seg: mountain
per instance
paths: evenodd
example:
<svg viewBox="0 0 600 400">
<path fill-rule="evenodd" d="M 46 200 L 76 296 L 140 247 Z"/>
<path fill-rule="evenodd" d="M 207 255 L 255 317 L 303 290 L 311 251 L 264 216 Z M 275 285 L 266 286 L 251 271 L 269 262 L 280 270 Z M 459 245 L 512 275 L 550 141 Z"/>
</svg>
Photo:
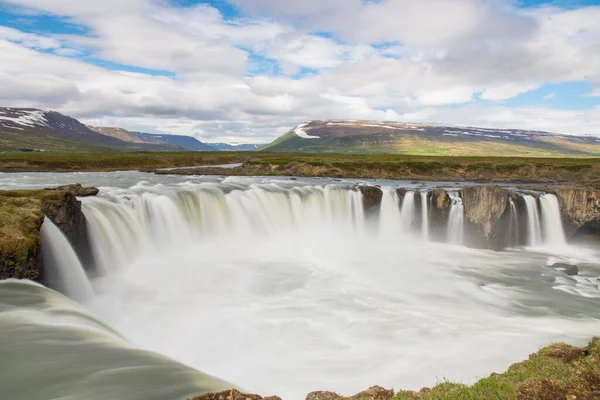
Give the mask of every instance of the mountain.
<svg viewBox="0 0 600 400">
<path fill-rule="evenodd" d="M 181 135 L 161 134 L 153 134 L 138 132 L 132 132 L 130 133 L 145 143 L 166 144 L 179 147 L 187 150 L 198 151 L 217 151 L 216 149 L 207 144 L 200 141 L 193 137 Z"/>
<path fill-rule="evenodd" d="M 219 151 L 253 151 L 258 149 L 264 146 L 264 144 L 239 144 L 215 143 L 208 143 L 211 147 Z"/>
<path fill-rule="evenodd" d="M 540 156 L 600 156 L 600 138 L 591 136 L 580 136 L 514 129 L 497 129 L 394 122 L 334 120 L 316 120 L 303 123 L 264 147 L 259 151 L 290 152 L 373 154 L 377 153 L 429 155 L 476 156 L 515 156 L 519 155 Z"/>
<path fill-rule="evenodd" d="M 126 142 L 135 143 L 145 143 L 144 141 L 136 136 L 130 132 L 122 128 L 110 127 L 97 127 L 89 125 L 85 125 L 90 129 L 94 131 L 103 135 L 108 136 L 119 139 Z"/>
<path fill-rule="evenodd" d="M 170 146 L 140 143 L 131 143 L 109 135 L 100 134 L 86 126 L 77 120 L 54 111 L 47 111 L 30 108 L 0 108 L 0 151 L 38 151 L 71 152 L 159 151 L 174 151 L 174 147 Z"/>
</svg>

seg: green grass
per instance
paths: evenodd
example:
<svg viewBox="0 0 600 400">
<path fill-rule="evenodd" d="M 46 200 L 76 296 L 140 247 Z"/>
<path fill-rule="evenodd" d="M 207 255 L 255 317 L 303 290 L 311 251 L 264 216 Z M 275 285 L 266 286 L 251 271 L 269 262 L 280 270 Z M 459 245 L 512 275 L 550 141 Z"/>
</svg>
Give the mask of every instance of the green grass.
<svg viewBox="0 0 600 400">
<path fill-rule="evenodd" d="M 585 399 L 591 392 L 600 390 L 600 338 L 594 338 L 587 348 L 579 348 L 561 343 L 550 346 L 530 356 L 528 360 L 514 364 L 504 374 L 494 374 L 477 382 L 471 386 L 448 382 L 442 382 L 430 389 L 425 389 L 420 392 L 401 391 L 396 394 L 395 400 L 488 400 L 496 399 L 501 400 L 534 400 Z"/>
</svg>

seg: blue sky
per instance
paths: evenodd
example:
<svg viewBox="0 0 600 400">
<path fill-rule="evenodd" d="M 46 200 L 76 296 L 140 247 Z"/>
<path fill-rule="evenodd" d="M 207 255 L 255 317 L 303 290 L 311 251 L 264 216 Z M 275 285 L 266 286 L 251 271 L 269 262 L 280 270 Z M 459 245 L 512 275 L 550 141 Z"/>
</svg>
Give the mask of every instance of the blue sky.
<svg viewBox="0 0 600 400">
<path fill-rule="evenodd" d="M 267 141 L 305 120 L 320 118 L 383 119 L 524 128 L 600 135 L 600 7 L 600 0 L 522 1 L 500 0 L 384 0 L 366 3 L 359 0 L 307 0 L 301 3 L 272 0 L 219 0 L 205 1 L 105 0 L 102 4 L 75 0 L 0 0 L 0 89 L 0 102 L 10 106 L 28 106 L 57 109 L 90 123 L 115 125 L 154 132 L 195 134 L 207 140 L 239 142 Z"/>
</svg>

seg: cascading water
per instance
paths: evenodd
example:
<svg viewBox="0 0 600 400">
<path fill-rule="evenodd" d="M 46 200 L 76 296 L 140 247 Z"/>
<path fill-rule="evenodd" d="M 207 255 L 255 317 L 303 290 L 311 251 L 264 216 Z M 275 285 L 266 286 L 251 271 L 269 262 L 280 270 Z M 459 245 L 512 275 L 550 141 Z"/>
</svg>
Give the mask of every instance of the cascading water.
<svg viewBox="0 0 600 400">
<path fill-rule="evenodd" d="M 420 191 L 421 201 L 421 224 L 422 222 L 421 231 L 421 238 L 426 241 L 429 240 L 429 212 L 428 191 Z"/>
<path fill-rule="evenodd" d="M 410 233 L 414 231 L 415 229 L 416 206 L 415 201 L 415 191 L 407 191 L 404 196 L 400 213 L 400 223 L 402 227 L 403 232 Z"/>
<path fill-rule="evenodd" d="M 507 239 L 508 238 L 507 242 L 509 246 L 516 245 L 520 244 L 519 231 L 519 225 L 517 209 L 513 199 L 509 197 L 509 206 L 510 210 L 509 219 L 509 228 L 507 234 Z"/>
<path fill-rule="evenodd" d="M 183 191 L 155 194 L 130 195 L 115 198 L 115 202 L 109 202 L 101 198 L 92 198 L 84 201 L 84 211 L 90 222 L 91 235 L 94 239 L 94 251 L 103 270 L 108 271 L 117 269 L 131 261 L 134 255 L 154 247 L 167 247 L 175 243 L 181 244 L 197 240 L 236 236 L 273 235 L 309 229 L 317 225 L 340 224 L 352 229 L 361 230 L 365 219 L 361 191 L 335 187 L 298 187 L 290 189 L 283 189 L 274 185 L 250 187 L 246 190 L 226 190 L 222 188 L 204 188 L 194 191 Z"/>
<path fill-rule="evenodd" d="M 94 293 L 86 273 L 70 244 L 58 227 L 55 226 L 50 220 L 46 218 L 41 229 L 42 251 L 44 266 L 45 281 L 52 287 L 72 298 L 81 301 L 88 300 L 93 297 Z"/>
<path fill-rule="evenodd" d="M 543 232 L 544 244 L 550 246 L 562 246 L 566 245 L 566 241 L 561 216 L 560 209 L 557 197 L 552 194 L 545 194 L 540 197 L 541 212 L 543 224 Z"/>
<path fill-rule="evenodd" d="M 464 207 L 462 199 L 458 193 L 450 191 L 448 195 L 451 201 L 447 232 L 447 242 L 452 244 L 461 245 L 464 243 Z"/>
<path fill-rule="evenodd" d="M 382 235 L 398 233 L 400 231 L 402 219 L 400 210 L 399 201 L 396 189 L 388 187 L 382 187 L 382 192 L 383 194 L 380 206 L 379 219 L 379 230 Z"/>
<path fill-rule="evenodd" d="M 538 203 L 536 198 L 530 195 L 522 195 L 526 206 L 528 233 L 528 238 L 527 245 L 531 247 L 535 247 L 540 246 L 542 242 L 541 225 L 539 215 Z"/>
</svg>

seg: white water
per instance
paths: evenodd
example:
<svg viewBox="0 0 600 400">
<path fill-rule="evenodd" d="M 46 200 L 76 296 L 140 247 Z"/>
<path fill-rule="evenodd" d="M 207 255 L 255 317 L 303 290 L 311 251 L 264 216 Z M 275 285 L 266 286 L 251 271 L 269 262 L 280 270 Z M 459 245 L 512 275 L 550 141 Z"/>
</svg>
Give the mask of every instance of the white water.
<svg viewBox="0 0 600 400">
<path fill-rule="evenodd" d="M 522 195 L 526 205 L 527 218 L 528 234 L 528 238 L 527 245 L 531 247 L 536 247 L 540 246 L 542 242 L 541 225 L 539 215 L 539 211 L 537 202 L 536 198 L 530 195 Z"/>
<path fill-rule="evenodd" d="M 461 198 L 457 192 L 447 192 L 451 200 L 450 211 L 448 220 L 447 237 L 447 242 L 450 243 L 460 245 L 464 244 L 464 206 Z"/>
<path fill-rule="evenodd" d="M 548 246 L 565 246 L 566 242 L 558 200 L 554 194 L 545 194 L 540 197 L 541 212 L 543 224 L 543 230 L 544 244 Z"/>
<path fill-rule="evenodd" d="M 492 372 L 499 372 L 551 341 L 563 340 L 580 346 L 597 332 L 600 315 L 596 302 L 600 295 L 600 253 L 579 248 L 566 255 L 551 255 L 531 250 L 492 252 L 423 241 L 416 235 L 403 235 L 399 204 L 393 188 L 385 189 L 379 221 L 393 229 L 374 236 L 365 226 L 360 193 L 350 184 L 324 187 L 314 183 L 238 178 L 220 182 L 150 176 L 157 182 L 102 188 L 101 197 L 83 199 L 94 238 L 94 250 L 100 258 L 104 274 L 92 282 L 97 295 L 85 304 L 133 343 L 257 393 L 281 395 L 286 400 L 301 400 L 312 390 L 331 390 L 350 395 L 375 384 L 397 388 L 418 389 L 444 378 L 469 383 Z M 55 327 L 65 322 L 60 311 L 24 321 L 32 335 L 15 335 L 2 343 L 35 344 L 31 353 L 10 353 L 12 375 L 0 376 L 0 388 L 14 377 L 29 377 L 37 362 L 51 362 L 69 375 L 33 378 L 56 379 L 58 390 L 67 387 L 72 398 L 109 398 L 114 399 L 147 398 L 182 399 L 190 393 L 192 372 L 167 358 L 159 360 L 160 369 L 130 353 L 123 343 L 87 334 L 88 324 L 64 324 L 78 335 L 63 338 L 68 345 L 57 348 L 46 339 L 56 339 Z M 575 280 L 544 266 L 559 260 L 579 264 L 581 272 Z M 10 313 L 0 314 L 0 326 L 14 332 Z M 39 398 L 32 384 L 19 399 Z M 31 316 L 30 306 L 26 296 L 18 310 Z M 119 371 L 138 372 L 142 369 L 150 375 L 122 376 Z M 127 174 L 108 174 L 107 182 L 117 181 Z M 44 336 L 34 336 L 40 326 L 51 331 Z M 56 298 L 47 300 L 52 312 L 56 309 Z M 452 218 L 462 224 L 463 209 Z M 61 367 L 74 357 L 72 369 Z M 110 349 L 111 359 L 102 358 Z"/>
<path fill-rule="evenodd" d="M 510 210 L 509 219 L 508 242 L 507 240 L 508 246 L 519 245 L 520 241 L 519 232 L 519 225 L 518 214 L 516 206 L 512 198 L 509 198 L 509 204 Z"/>
<path fill-rule="evenodd" d="M 81 301 L 89 300 L 93 297 L 94 293 L 86 273 L 77 256 L 73 250 L 70 244 L 63 234 L 49 219 L 45 219 L 41 229 L 42 250 L 44 262 L 44 275 L 46 280 L 50 282 L 53 287 L 58 288 L 61 292 L 74 299 Z"/>
<path fill-rule="evenodd" d="M 415 203 L 415 191 L 407 191 L 404 195 L 401 209 L 400 214 L 401 224 L 403 232 L 407 233 L 411 233 L 415 231 L 416 204 Z"/>
<path fill-rule="evenodd" d="M 421 220 L 422 224 L 421 229 L 421 238 L 426 241 L 429 240 L 429 212 L 428 191 L 420 191 L 421 201 Z"/>
<path fill-rule="evenodd" d="M 383 236 L 391 234 L 397 234 L 401 232 L 402 222 L 402 218 L 400 210 L 399 199 L 395 188 L 383 187 L 382 192 L 383 194 L 380 206 L 379 219 L 378 225 L 380 234 Z"/>
<path fill-rule="evenodd" d="M 254 185 L 244 190 L 234 190 L 209 187 L 194 191 L 186 190 L 176 192 L 129 194 L 125 196 L 117 195 L 115 200 L 124 204 L 120 205 L 97 198 L 86 199 L 84 211 L 91 222 L 90 227 L 95 252 L 98 256 L 100 266 L 105 271 L 117 270 L 128 264 L 137 254 L 168 247 L 191 240 L 213 240 L 256 235 L 273 236 L 296 231 L 304 231 L 335 224 L 353 230 L 362 230 L 365 220 L 361 192 L 332 186 L 322 187 L 300 187 L 284 189 L 275 185 Z"/>
</svg>

